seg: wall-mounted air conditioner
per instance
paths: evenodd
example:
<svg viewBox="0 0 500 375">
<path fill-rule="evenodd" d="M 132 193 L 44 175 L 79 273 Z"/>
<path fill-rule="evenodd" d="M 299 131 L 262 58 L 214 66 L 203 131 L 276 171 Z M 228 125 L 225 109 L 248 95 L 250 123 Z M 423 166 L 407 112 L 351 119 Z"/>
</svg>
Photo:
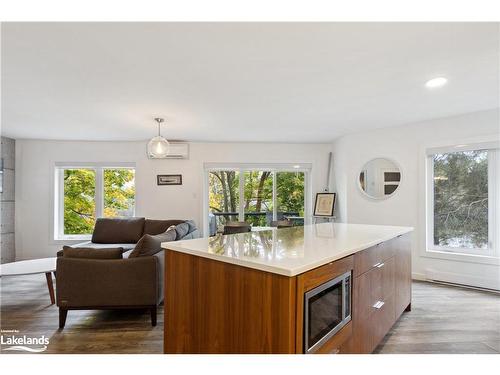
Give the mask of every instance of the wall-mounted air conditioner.
<svg viewBox="0 0 500 375">
<path fill-rule="evenodd" d="M 164 157 L 156 157 L 151 154 L 148 153 L 148 157 L 151 159 L 188 159 L 189 157 L 189 145 L 188 143 L 178 142 L 169 142 L 169 150 L 166 156 Z"/>
</svg>

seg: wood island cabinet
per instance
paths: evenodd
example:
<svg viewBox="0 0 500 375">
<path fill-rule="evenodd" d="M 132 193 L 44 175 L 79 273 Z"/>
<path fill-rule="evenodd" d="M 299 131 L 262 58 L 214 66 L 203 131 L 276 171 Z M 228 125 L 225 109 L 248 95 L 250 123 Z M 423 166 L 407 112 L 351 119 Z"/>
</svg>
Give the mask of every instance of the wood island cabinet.
<svg viewBox="0 0 500 375">
<path fill-rule="evenodd" d="M 167 249 L 165 266 L 165 310 L 164 353 L 304 353 L 304 317 L 305 293 L 347 272 L 351 272 L 351 320 L 317 349 L 314 353 L 371 353 L 380 342 L 403 312 L 411 308 L 411 233 L 406 233 L 296 275 L 289 276 Z"/>
<path fill-rule="evenodd" d="M 409 310 L 411 305 L 411 249 L 409 235 L 407 234 L 366 249 L 354 255 L 355 269 L 353 283 L 353 333 L 350 339 L 345 342 L 340 350 L 341 353 L 371 353 L 382 340 L 404 310 Z"/>
</svg>

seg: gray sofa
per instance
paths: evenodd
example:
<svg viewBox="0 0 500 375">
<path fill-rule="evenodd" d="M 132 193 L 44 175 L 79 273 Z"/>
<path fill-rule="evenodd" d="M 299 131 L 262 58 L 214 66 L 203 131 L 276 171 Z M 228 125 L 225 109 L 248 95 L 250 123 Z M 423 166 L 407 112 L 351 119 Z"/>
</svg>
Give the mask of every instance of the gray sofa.
<svg viewBox="0 0 500 375">
<path fill-rule="evenodd" d="M 200 237 L 194 222 L 183 220 L 152 220 L 143 218 L 113 219 L 99 218 L 96 222 L 91 241 L 81 243 L 58 252 L 56 271 L 57 279 L 56 298 L 59 309 L 59 327 L 64 327 L 68 310 L 97 309 L 132 309 L 145 308 L 150 310 L 152 326 L 156 325 L 157 306 L 163 301 L 164 264 L 164 252 L 159 249 L 163 234 L 172 224 L 177 227 L 168 231 L 171 240 L 183 240 Z M 154 248 L 151 255 L 131 254 L 136 244 L 143 236 L 148 238 L 147 244 Z"/>
</svg>

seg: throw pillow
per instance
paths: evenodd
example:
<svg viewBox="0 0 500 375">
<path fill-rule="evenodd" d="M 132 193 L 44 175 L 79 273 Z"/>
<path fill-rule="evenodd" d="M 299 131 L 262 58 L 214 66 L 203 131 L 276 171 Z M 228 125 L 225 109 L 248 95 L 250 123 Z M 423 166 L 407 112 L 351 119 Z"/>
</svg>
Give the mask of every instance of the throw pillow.
<svg viewBox="0 0 500 375">
<path fill-rule="evenodd" d="M 170 228 L 165 232 L 157 235 L 153 235 L 145 234 L 138 242 L 133 250 L 128 257 L 131 258 L 145 256 L 151 256 L 161 251 L 162 250 L 161 245 L 162 242 L 166 242 L 175 241 L 176 237 L 176 231 Z"/>
<path fill-rule="evenodd" d="M 181 239 L 189 233 L 190 225 L 186 222 L 179 224 L 175 227 L 176 234 L 177 232 L 176 240 L 180 240 Z"/>
<path fill-rule="evenodd" d="M 100 249 L 92 248 L 75 248 L 68 246 L 63 246 L 63 257 L 68 258 L 93 259 L 122 259 L 123 248 L 120 247 L 116 248 L 104 248 Z"/>
</svg>

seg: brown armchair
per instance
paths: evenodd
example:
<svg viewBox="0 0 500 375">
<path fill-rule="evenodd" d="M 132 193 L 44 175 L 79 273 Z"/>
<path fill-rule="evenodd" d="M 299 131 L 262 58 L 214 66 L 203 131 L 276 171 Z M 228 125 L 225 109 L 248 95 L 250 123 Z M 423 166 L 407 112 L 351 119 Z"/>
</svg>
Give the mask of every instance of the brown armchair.
<svg viewBox="0 0 500 375">
<path fill-rule="evenodd" d="M 162 251 L 154 255 L 142 257 L 119 259 L 89 259 L 58 257 L 57 262 L 57 305 L 59 309 L 59 327 L 64 328 L 68 310 L 97 309 L 131 309 L 148 308 L 151 313 L 151 323 L 155 327 L 157 319 L 157 306 L 163 301 L 164 259 L 164 252 Z"/>
</svg>

